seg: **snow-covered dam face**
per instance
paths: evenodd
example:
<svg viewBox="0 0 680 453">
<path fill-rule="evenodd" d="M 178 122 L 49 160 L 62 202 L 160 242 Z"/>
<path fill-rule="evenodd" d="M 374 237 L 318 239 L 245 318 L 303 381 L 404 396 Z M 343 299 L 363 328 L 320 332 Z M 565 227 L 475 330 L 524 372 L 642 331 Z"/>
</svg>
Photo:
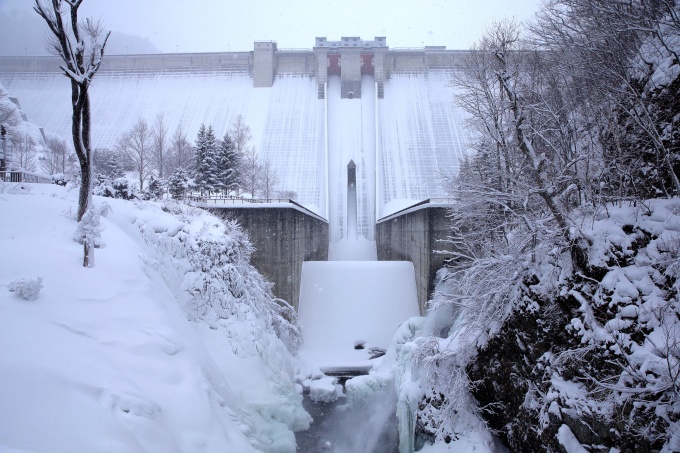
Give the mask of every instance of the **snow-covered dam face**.
<svg viewBox="0 0 680 453">
<path fill-rule="evenodd" d="M 163 115 L 170 137 L 180 125 L 186 133 L 189 141 L 193 143 L 201 124 L 212 125 L 218 139 L 228 132 L 237 116 L 241 114 L 252 131 L 252 142 L 262 160 L 269 160 L 277 172 L 279 179 L 278 190 L 288 190 L 296 192 L 300 202 L 325 217 L 326 184 L 325 180 L 324 133 L 325 125 L 323 101 L 318 99 L 316 83 L 308 77 L 294 76 L 280 76 L 271 88 L 253 88 L 253 81 L 249 73 L 205 71 L 165 72 L 161 69 L 153 72 L 125 73 L 114 71 L 104 71 L 96 75 L 90 88 L 92 111 L 92 146 L 114 149 L 119 137 L 130 130 L 141 117 L 151 125 L 159 113 Z M 0 82 L 12 96 L 18 99 L 29 120 L 44 129 L 46 133 L 70 139 L 71 121 L 70 86 L 67 78 L 55 71 L 44 71 L 9 73 L 3 70 L 0 63 Z"/>
<path fill-rule="evenodd" d="M 332 217 L 332 238 L 343 237 L 346 194 L 345 177 L 338 172 L 345 172 L 349 159 L 356 155 L 358 227 L 360 236 L 372 239 L 374 220 L 401 207 L 426 198 L 446 196 L 439 176 L 454 173 L 465 150 L 464 114 L 455 102 L 453 90 L 447 87 L 454 69 L 402 72 L 393 71 L 381 87 L 385 97 L 376 96 L 376 83 L 372 76 L 362 77 L 361 99 L 340 99 L 338 76 L 321 83 L 311 74 L 277 74 L 271 87 L 255 88 L 249 70 L 223 70 L 218 67 L 168 69 L 170 56 L 150 56 L 154 64 L 144 68 L 143 56 L 135 56 L 137 70 L 119 70 L 115 64 L 95 75 L 91 89 L 92 111 L 92 140 L 95 147 L 114 148 L 117 138 L 129 130 L 140 117 L 151 123 L 162 113 L 171 135 L 180 124 L 192 142 L 201 124 L 211 124 L 221 139 L 237 116 L 242 115 L 252 130 L 253 144 L 262 158 L 270 160 L 277 170 L 280 181 L 277 189 L 295 191 L 300 202 L 326 218 Z M 60 73 L 55 59 L 34 57 L 23 64 L 6 64 L 0 58 L 0 82 L 20 103 L 29 120 L 44 129 L 46 133 L 69 139 L 71 124 L 70 88 L 67 78 Z M 319 86 L 327 90 L 326 99 L 319 99 Z M 126 57 L 116 56 L 112 61 Z"/>
<path fill-rule="evenodd" d="M 378 217 L 383 217 L 403 207 L 410 205 L 412 200 L 446 197 L 447 193 L 443 183 L 445 178 L 457 173 L 459 162 L 466 153 L 469 134 L 465 126 L 466 113 L 456 102 L 454 90 L 448 86 L 453 76 L 453 71 L 443 70 L 435 70 L 424 73 L 407 73 L 393 74 L 385 83 L 384 99 L 377 100 L 377 139 Z"/>
</svg>

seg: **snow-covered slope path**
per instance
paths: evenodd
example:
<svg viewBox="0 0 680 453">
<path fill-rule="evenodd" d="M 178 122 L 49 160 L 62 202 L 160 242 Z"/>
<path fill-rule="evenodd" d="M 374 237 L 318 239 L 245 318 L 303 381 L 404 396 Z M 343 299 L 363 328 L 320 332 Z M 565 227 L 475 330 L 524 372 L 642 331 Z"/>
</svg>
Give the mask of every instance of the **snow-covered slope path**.
<svg viewBox="0 0 680 453">
<path fill-rule="evenodd" d="M 112 210 L 102 221 L 104 246 L 96 250 L 95 268 L 82 269 L 82 247 L 72 240 L 76 193 L 51 185 L 5 185 L 0 186 L 0 407 L 0 451 L 4 453 L 51 452 L 179 452 L 248 451 L 295 452 L 293 429 L 301 429 L 310 422 L 292 382 L 293 364 L 251 311 L 247 321 L 235 314 L 228 324 L 217 318 L 210 328 L 206 322 L 189 322 L 179 304 L 180 295 L 162 279 L 163 268 L 187 269 L 189 264 L 177 258 L 168 259 L 149 244 L 147 235 L 171 238 L 179 234 L 187 240 L 225 230 L 215 218 L 199 211 L 178 216 L 164 212 L 162 205 L 108 200 Z M 43 287 L 34 300 L 26 300 L 7 290 L 18 287 L 18 280 L 39 278 Z M 190 272 L 185 275 L 203 278 L 201 272 Z M 250 337 L 253 331 L 261 332 L 256 340 Z M 188 279 L 177 284 L 186 288 Z"/>
</svg>

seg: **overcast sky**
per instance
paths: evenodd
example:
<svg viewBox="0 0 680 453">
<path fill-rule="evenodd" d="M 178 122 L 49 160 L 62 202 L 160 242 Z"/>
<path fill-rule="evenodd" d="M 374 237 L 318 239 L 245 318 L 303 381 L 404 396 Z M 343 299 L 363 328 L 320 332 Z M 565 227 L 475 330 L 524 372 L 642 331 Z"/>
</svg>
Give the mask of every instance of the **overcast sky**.
<svg viewBox="0 0 680 453">
<path fill-rule="evenodd" d="M 480 36 L 493 19 L 514 17 L 519 21 L 530 19 L 540 6 L 541 0 L 341 0 L 337 1 L 273 0 L 85 0 L 81 9 L 81 17 L 89 16 L 101 19 L 112 34 L 109 53 L 249 51 L 256 40 L 273 40 L 282 48 L 312 48 L 316 36 L 324 36 L 331 40 L 339 40 L 341 36 L 357 36 L 370 40 L 375 36 L 386 36 L 389 47 L 421 47 L 425 45 L 443 45 L 450 49 L 468 49 Z M 40 55 L 45 53 L 43 42 L 46 28 L 32 8 L 34 0 L 0 0 L 0 55 Z"/>
</svg>

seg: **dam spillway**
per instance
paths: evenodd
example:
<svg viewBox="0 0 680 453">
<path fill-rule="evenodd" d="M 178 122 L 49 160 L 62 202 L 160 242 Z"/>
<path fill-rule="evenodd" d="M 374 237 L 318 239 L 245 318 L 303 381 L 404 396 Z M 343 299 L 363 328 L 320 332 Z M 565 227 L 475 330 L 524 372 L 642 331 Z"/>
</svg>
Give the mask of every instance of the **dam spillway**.
<svg viewBox="0 0 680 453">
<path fill-rule="evenodd" d="M 375 223 L 375 166 L 376 144 L 375 115 L 375 82 L 371 76 L 362 76 L 362 97 L 358 99 L 341 99 L 341 85 L 339 77 L 334 76 L 329 79 L 327 93 L 328 159 L 329 234 L 331 244 L 343 239 L 356 239 L 357 235 L 373 242 L 373 227 Z M 356 195 L 356 205 L 351 208 L 356 210 L 356 225 L 349 225 L 347 211 L 349 203 L 347 174 L 350 161 L 355 164 L 356 175 L 353 188 Z"/>
<path fill-rule="evenodd" d="M 382 43 L 358 41 L 363 45 L 378 46 L 371 49 L 340 48 L 351 43 L 354 37 L 338 43 L 318 42 L 311 50 L 280 50 L 272 43 L 256 44 L 255 51 L 207 54 L 182 54 L 107 56 L 91 87 L 92 111 L 92 139 L 95 147 L 114 148 L 119 136 L 130 129 L 140 117 L 152 123 L 158 114 L 163 114 L 171 135 L 180 124 L 192 143 L 201 124 L 211 124 L 221 139 L 237 116 L 242 115 L 252 130 L 252 142 L 261 157 L 270 161 L 277 170 L 280 181 L 277 189 L 295 191 L 299 202 L 325 218 L 329 218 L 332 186 L 329 180 L 327 146 L 335 125 L 327 117 L 326 102 L 349 103 L 344 121 L 356 121 L 354 110 L 366 111 L 365 102 L 373 103 L 372 133 L 362 133 L 361 140 L 374 142 L 375 153 L 365 153 L 363 164 L 357 160 L 358 218 L 360 234 L 368 238 L 372 235 L 374 220 L 415 201 L 445 196 L 440 176 L 454 173 L 465 151 L 465 113 L 456 103 L 453 90 L 447 86 L 466 53 L 433 48 L 414 50 L 389 49 Z M 68 80 L 59 72 L 57 59 L 50 57 L 0 57 L 0 82 L 12 97 L 16 97 L 30 120 L 48 133 L 66 138 L 70 138 L 70 90 Z M 330 100 L 334 79 L 339 79 L 341 93 L 356 90 L 361 98 Z M 327 74 L 333 53 L 339 53 L 340 75 Z M 358 86 L 347 79 L 351 64 L 356 63 Z M 361 194 L 375 194 L 371 201 Z M 369 51 L 373 52 L 372 60 L 366 59 Z M 372 80 L 366 87 L 365 76 Z"/>
</svg>

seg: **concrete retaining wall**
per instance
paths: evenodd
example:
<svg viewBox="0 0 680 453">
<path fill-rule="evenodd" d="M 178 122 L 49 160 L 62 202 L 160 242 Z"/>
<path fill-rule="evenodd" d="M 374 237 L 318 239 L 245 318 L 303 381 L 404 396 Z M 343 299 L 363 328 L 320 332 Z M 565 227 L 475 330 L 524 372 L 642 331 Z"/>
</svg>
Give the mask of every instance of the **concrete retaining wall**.
<svg viewBox="0 0 680 453">
<path fill-rule="evenodd" d="M 324 261 L 328 259 L 328 223 L 320 218 L 293 207 L 262 207 L 254 208 L 231 206 L 227 207 L 208 207 L 209 211 L 221 218 L 236 220 L 248 234 L 253 245 L 256 249 L 252 256 L 251 262 L 265 278 L 274 283 L 273 291 L 276 297 L 286 300 L 297 310 L 298 306 L 302 265 L 303 261 Z"/>
<path fill-rule="evenodd" d="M 254 51 L 246 52 L 229 52 L 132 55 L 105 55 L 100 71 L 129 73 L 150 72 L 197 72 L 206 71 L 229 72 L 247 72 L 253 74 L 255 86 L 270 86 L 276 74 L 295 74 L 316 76 L 320 84 L 326 81 L 326 59 L 327 49 L 305 50 L 277 50 L 274 42 L 256 42 Z M 400 49 L 376 48 L 374 61 L 376 81 L 382 81 L 389 77 L 389 73 L 410 72 L 424 72 L 430 69 L 445 68 L 454 69 L 460 66 L 467 51 L 416 49 Z M 19 74 L 23 72 L 59 72 L 60 59 L 56 57 L 46 57 L 28 56 L 24 57 L 0 57 L 0 73 Z M 343 80 L 360 80 L 360 70 L 359 52 L 354 55 L 351 51 L 361 52 L 361 49 L 349 49 L 343 53 L 342 72 Z"/>
<path fill-rule="evenodd" d="M 276 74 L 280 75 L 287 74 L 311 76 L 311 77 L 315 75 L 317 63 L 313 51 L 279 51 L 276 55 Z"/>
<path fill-rule="evenodd" d="M 451 251 L 453 246 L 445 241 L 449 235 L 450 230 L 446 207 L 429 207 L 425 206 L 381 219 L 376 225 L 376 240 L 378 259 L 382 261 L 409 261 L 413 263 L 415 271 L 420 311 L 424 315 L 427 309 L 427 302 L 433 293 L 436 273 L 443 265 L 447 255 L 433 252 L 442 250 Z"/>
</svg>

